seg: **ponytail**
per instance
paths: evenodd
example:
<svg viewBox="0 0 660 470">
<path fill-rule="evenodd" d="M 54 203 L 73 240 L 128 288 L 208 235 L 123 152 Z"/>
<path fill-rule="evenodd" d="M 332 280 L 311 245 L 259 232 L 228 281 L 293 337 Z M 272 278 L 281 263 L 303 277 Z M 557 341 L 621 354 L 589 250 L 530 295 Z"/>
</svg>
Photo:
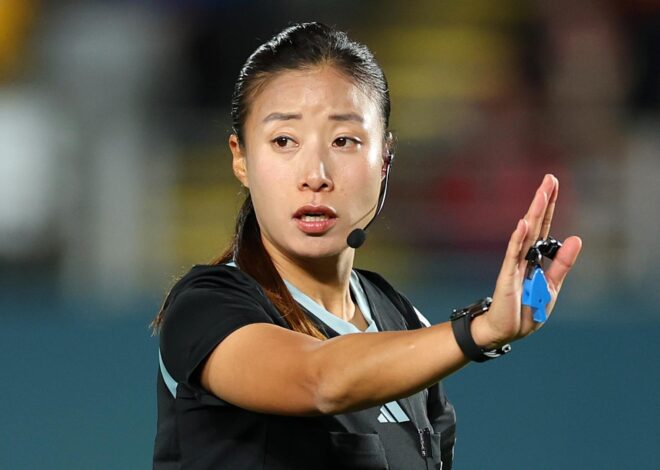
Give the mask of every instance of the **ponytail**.
<svg viewBox="0 0 660 470">
<path fill-rule="evenodd" d="M 248 194 L 238 214 L 235 235 L 232 243 L 220 257 L 210 263 L 214 265 L 230 262 L 233 258 L 239 268 L 255 279 L 261 286 L 269 299 L 280 312 L 293 330 L 321 339 L 327 339 L 309 318 L 294 299 L 272 261 L 262 242 L 260 229 L 250 195 Z"/>
</svg>

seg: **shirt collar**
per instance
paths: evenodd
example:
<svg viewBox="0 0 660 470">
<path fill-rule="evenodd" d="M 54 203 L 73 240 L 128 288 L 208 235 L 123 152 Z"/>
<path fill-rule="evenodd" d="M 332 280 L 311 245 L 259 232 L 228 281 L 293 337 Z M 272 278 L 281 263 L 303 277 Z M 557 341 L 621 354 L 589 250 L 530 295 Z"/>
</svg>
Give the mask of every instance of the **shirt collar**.
<svg viewBox="0 0 660 470">
<path fill-rule="evenodd" d="M 352 333 L 362 333 L 363 331 L 357 328 L 354 324 L 342 319 L 326 310 L 315 301 L 301 291 L 285 279 L 285 283 L 294 299 L 319 320 L 341 335 Z M 358 277 L 356 271 L 351 271 L 349 283 L 351 291 L 368 325 L 364 332 L 377 332 L 378 328 L 372 317 L 371 310 L 365 293 L 361 285 Z"/>
<path fill-rule="evenodd" d="M 341 335 L 352 333 L 362 333 L 363 331 L 359 329 L 353 324 L 338 317 L 325 309 L 315 301 L 301 291 L 288 281 L 284 280 L 285 284 L 289 290 L 293 298 L 302 306 L 319 320 Z M 349 281 L 349 285 L 354 298 L 368 325 L 364 332 L 377 332 L 378 328 L 372 317 L 370 307 L 366 295 L 356 272 L 352 270 Z M 232 261 L 226 264 L 237 268 L 236 262 Z"/>
</svg>

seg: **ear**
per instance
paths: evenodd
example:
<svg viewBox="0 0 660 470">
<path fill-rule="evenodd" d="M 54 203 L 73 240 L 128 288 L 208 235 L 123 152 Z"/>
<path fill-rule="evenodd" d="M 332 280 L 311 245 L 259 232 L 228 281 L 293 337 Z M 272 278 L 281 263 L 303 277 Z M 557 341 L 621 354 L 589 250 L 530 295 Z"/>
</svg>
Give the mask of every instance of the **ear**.
<svg viewBox="0 0 660 470">
<path fill-rule="evenodd" d="M 394 138 L 391 132 L 386 132 L 386 133 L 383 145 L 383 150 L 382 154 L 383 162 L 381 173 L 381 179 L 384 179 L 387 173 L 388 168 L 392 163 L 394 156 Z"/>
<path fill-rule="evenodd" d="M 233 157 L 232 166 L 234 174 L 244 187 L 249 188 L 249 184 L 247 170 L 247 165 L 245 153 L 245 148 L 241 146 L 237 134 L 231 134 L 229 138 L 229 146 Z"/>
<path fill-rule="evenodd" d="M 388 154 L 384 153 L 383 154 L 383 163 L 381 169 L 381 180 L 382 180 L 386 177 L 388 167 L 390 163 L 390 158 Z"/>
</svg>

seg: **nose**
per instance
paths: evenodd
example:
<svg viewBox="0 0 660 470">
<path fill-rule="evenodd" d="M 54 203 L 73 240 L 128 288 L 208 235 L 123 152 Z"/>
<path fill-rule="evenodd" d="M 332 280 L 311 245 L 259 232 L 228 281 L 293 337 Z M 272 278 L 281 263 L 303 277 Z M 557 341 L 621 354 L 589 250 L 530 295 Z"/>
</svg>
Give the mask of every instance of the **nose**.
<svg viewBox="0 0 660 470">
<path fill-rule="evenodd" d="M 298 185 L 298 189 L 302 191 L 306 190 L 310 190 L 314 192 L 325 191 L 332 191 L 334 188 L 334 184 L 329 172 L 328 156 L 326 150 L 317 148 L 311 152 L 305 152 L 300 154 L 302 161 L 302 165 L 301 173 Z"/>
</svg>

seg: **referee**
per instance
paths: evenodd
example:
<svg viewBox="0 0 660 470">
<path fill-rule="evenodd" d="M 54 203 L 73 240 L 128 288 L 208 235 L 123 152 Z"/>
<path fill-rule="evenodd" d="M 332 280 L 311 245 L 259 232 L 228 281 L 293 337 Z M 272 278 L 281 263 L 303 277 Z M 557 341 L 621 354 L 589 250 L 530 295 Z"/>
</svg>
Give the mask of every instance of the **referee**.
<svg viewBox="0 0 660 470">
<path fill-rule="evenodd" d="M 492 299 L 468 307 L 454 321 L 431 326 L 409 301 L 378 274 L 353 268 L 355 250 L 364 240 L 364 229 L 383 207 L 394 150 L 389 125 L 390 101 L 386 78 L 369 50 L 340 32 L 316 22 L 291 26 L 257 49 L 247 60 L 236 83 L 232 105 L 233 131 L 229 139 L 234 173 L 248 193 L 238 216 L 234 240 L 223 255 L 209 265 L 196 265 L 174 285 L 152 326 L 159 332 L 158 421 L 153 463 L 155 469 L 448 469 L 452 468 L 456 417 L 439 381 L 471 361 L 489 360 L 507 352 L 508 343 L 533 333 L 544 324 L 533 320 L 531 309 L 520 305 L 527 263 L 524 256 L 536 240 L 548 237 L 558 191 L 558 180 L 546 174 L 526 213 L 513 231 Z M 551 297 L 545 311 L 550 315 L 563 281 L 579 254 L 581 242 L 577 236 L 566 239 L 545 274 Z"/>
</svg>

